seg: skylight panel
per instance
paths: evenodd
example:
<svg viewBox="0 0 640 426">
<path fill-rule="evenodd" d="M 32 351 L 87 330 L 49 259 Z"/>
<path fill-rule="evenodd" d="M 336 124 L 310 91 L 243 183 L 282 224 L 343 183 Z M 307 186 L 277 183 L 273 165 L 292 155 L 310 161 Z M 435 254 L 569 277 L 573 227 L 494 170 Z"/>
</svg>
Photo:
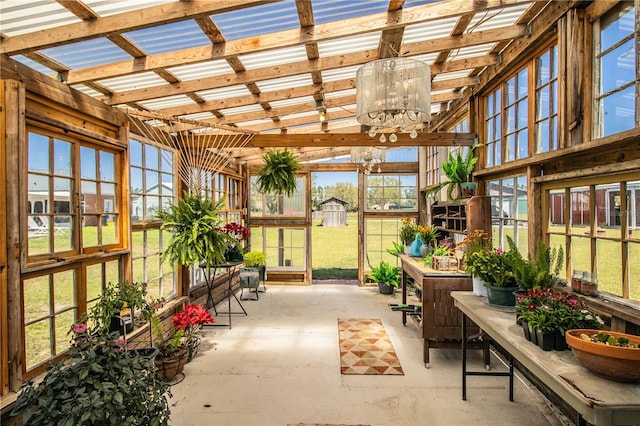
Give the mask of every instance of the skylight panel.
<svg viewBox="0 0 640 426">
<path fill-rule="evenodd" d="M 367 50 L 377 49 L 380 41 L 381 32 L 373 32 L 349 37 L 345 37 L 337 39 L 319 42 L 318 43 L 318 49 L 321 57 L 334 56 L 348 53 L 359 52 Z"/>
<path fill-rule="evenodd" d="M 301 97 L 271 101 L 270 104 L 272 108 L 276 108 L 289 106 L 315 102 L 312 96 L 304 96 L 306 97 Z"/>
<path fill-rule="evenodd" d="M 471 58 L 475 57 L 484 56 L 488 54 L 491 49 L 495 46 L 495 43 L 486 44 L 462 48 L 452 51 L 451 55 L 449 56 L 450 60 L 454 60 Z"/>
<path fill-rule="evenodd" d="M 15 55 L 17 56 L 12 56 L 12 60 L 13 59 L 40 72 L 44 74 L 51 74 L 55 71 L 43 65 L 24 56 L 20 55 Z"/>
<path fill-rule="evenodd" d="M 256 82 L 257 86 L 259 87 L 262 92 L 267 92 L 279 90 L 288 89 L 295 87 L 309 86 L 313 84 L 310 74 L 302 74 L 293 76 L 267 80 L 260 81 Z"/>
<path fill-rule="evenodd" d="M 349 1 L 339 0 L 313 0 L 312 4 L 314 17 L 314 21 L 316 25 L 329 22 L 333 22 L 343 20 L 360 17 L 377 13 L 386 13 L 388 6 L 388 0 L 353 0 Z"/>
<path fill-rule="evenodd" d="M 351 88 L 353 89 L 348 89 L 337 91 L 331 92 L 327 92 L 325 93 L 325 97 L 326 99 L 330 99 L 353 95 L 357 94 L 356 93 L 356 88 Z"/>
<path fill-rule="evenodd" d="M 115 92 L 120 92 L 144 88 L 165 85 L 166 81 L 153 72 L 139 73 L 141 74 L 130 75 L 108 79 L 98 81 L 99 83 Z"/>
<path fill-rule="evenodd" d="M 296 62 L 305 61 L 307 58 L 306 51 L 304 46 L 294 46 L 286 48 L 259 52 L 241 55 L 238 56 L 245 67 L 248 70 L 275 66 L 292 62 Z"/>
<path fill-rule="evenodd" d="M 24 0 L 3 0 L 0 8 L 1 12 L 0 32 L 1 32 L 11 37 L 23 34 L 31 33 L 63 25 L 80 22 L 80 19 L 54 1 L 25 2 Z"/>
<path fill-rule="evenodd" d="M 211 41 L 203 32 L 194 20 L 188 20 L 129 32 L 125 34 L 130 40 L 149 54 L 159 54 L 168 52 L 177 51 L 200 46 L 210 45 Z"/>
<path fill-rule="evenodd" d="M 357 71 L 362 65 L 356 65 L 354 66 L 346 67 L 328 70 L 321 71 L 322 75 L 323 82 L 337 81 L 351 78 L 355 78 Z"/>
<path fill-rule="evenodd" d="M 60 46 L 43 49 L 41 53 L 72 69 L 82 68 L 100 65 L 127 60 L 129 60 L 133 57 L 104 37 Z"/>
<path fill-rule="evenodd" d="M 472 70 L 460 70 L 462 71 L 458 71 L 438 74 L 431 80 L 435 81 L 440 81 L 454 79 L 467 77 L 471 71 Z"/>
<path fill-rule="evenodd" d="M 92 97 L 97 98 L 101 96 L 105 96 L 102 93 L 95 90 L 83 84 L 79 84 L 77 85 L 71 85 L 71 87 L 87 95 Z"/>
<path fill-rule="evenodd" d="M 210 112 L 200 112 L 202 113 L 198 113 L 183 115 L 181 115 L 180 118 L 196 121 L 206 121 L 210 120 L 215 119 L 217 118 Z"/>
<path fill-rule="evenodd" d="M 438 52 L 434 52 L 436 53 L 431 53 L 412 56 L 410 56 L 410 59 L 418 60 L 430 65 L 432 65 L 437 57 L 438 56 Z"/>
<path fill-rule="evenodd" d="M 305 111 L 297 113 L 284 115 L 283 115 L 279 117 L 283 120 L 293 119 L 312 116 L 317 116 L 318 113 L 315 111 Z"/>
<path fill-rule="evenodd" d="M 120 0 L 116 1 L 108 0 L 84 0 L 84 3 L 101 16 L 103 17 L 117 14 L 164 4 L 172 3 L 176 0 Z"/>
<path fill-rule="evenodd" d="M 245 85 L 236 85 L 232 86 L 217 88 L 195 92 L 200 96 L 207 101 L 223 100 L 236 97 L 251 95 L 251 93 Z"/>
<path fill-rule="evenodd" d="M 403 43 L 405 44 L 449 37 L 458 19 L 456 16 L 451 18 L 447 18 L 430 21 L 412 25 L 408 25 L 405 29 L 403 37 Z"/>
<path fill-rule="evenodd" d="M 191 80 L 234 73 L 233 69 L 231 68 L 226 60 L 215 60 L 200 63 L 168 68 L 167 70 L 183 81 Z"/>
<path fill-rule="evenodd" d="M 265 119 L 263 120 L 253 120 L 241 122 L 237 122 L 236 124 L 238 127 L 245 128 L 249 128 L 252 126 L 259 126 L 274 125 L 273 121 L 269 119 Z M 279 129 L 277 129 L 278 131 L 279 133 Z"/>
<path fill-rule="evenodd" d="M 213 15 L 212 18 L 227 40 L 234 40 L 252 37 L 287 30 L 300 28 L 299 20 L 294 0 L 286 0 L 233 11 Z"/>
<path fill-rule="evenodd" d="M 256 104 L 248 105 L 230 108 L 221 109 L 218 111 L 227 116 L 246 113 L 253 112 L 264 112 L 264 109 L 260 105 Z"/>
<path fill-rule="evenodd" d="M 177 106 L 193 104 L 194 102 L 192 99 L 185 95 L 177 95 L 173 96 L 144 101 L 136 102 L 139 104 L 151 110 L 167 108 L 175 107 Z"/>
<path fill-rule="evenodd" d="M 522 14 L 530 5 L 529 3 L 525 3 L 502 9 L 490 10 L 476 14 L 470 23 L 467 29 L 467 32 L 474 32 L 511 26 L 515 24 Z"/>
</svg>

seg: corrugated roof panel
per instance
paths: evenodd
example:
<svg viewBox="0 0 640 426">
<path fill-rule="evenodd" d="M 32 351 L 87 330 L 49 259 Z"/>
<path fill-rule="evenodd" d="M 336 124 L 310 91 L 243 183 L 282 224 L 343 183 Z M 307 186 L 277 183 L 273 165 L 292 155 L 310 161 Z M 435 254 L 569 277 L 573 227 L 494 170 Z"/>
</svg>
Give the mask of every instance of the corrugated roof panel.
<svg viewBox="0 0 640 426">
<path fill-rule="evenodd" d="M 2 18 L 0 24 L 0 32 L 1 32 L 11 37 L 23 34 L 35 32 L 68 24 L 80 22 L 80 19 L 68 11 L 54 0 L 46 0 L 26 2 L 23 0 L 3 0 L 0 6 Z"/>
<path fill-rule="evenodd" d="M 149 54 L 159 54 L 169 52 L 182 50 L 194 47 L 210 45 L 211 41 L 202 31 L 198 24 L 193 20 L 188 20 L 125 33 L 126 36 L 139 47 Z"/>
<path fill-rule="evenodd" d="M 223 100 L 231 98 L 249 95 L 252 93 L 243 85 L 233 85 L 235 86 L 224 87 L 201 91 L 195 92 L 204 99 L 208 101 Z"/>
<path fill-rule="evenodd" d="M 234 40 L 262 35 L 279 31 L 291 29 L 300 28 L 299 20 L 294 0 L 285 0 L 287 1 L 271 2 L 267 4 L 239 10 L 212 15 L 212 18 L 227 40 Z"/>
<path fill-rule="evenodd" d="M 313 111 L 304 111 L 302 112 L 280 116 L 281 120 L 293 119 L 298 118 L 312 116 L 317 116 L 319 112 Z"/>
<path fill-rule="evenodd" d="M 154 72 L 147 72 L 143 73 L 109 79 L 101 80 L 97 82 L 115 92 L 120 92 L 156 86 L 160 86 L 166 84 L 166 80 L 160 77 Z"/>
<path fill-rule="evenodd" d="M 51 75 L 54 71 L 51 69 L 22 55 L 15 55 L 17 56 L 12 56 L 12 60 L 13 59 L 23 64 L 32 68 L 41 73 Z"/>
<path fill-rule="evenodd" d="M 83 84 L 79 84 L 77 85 L 71 85 L 73 88 L 89 96 L 97 98 L 105 95 Z"/>
<path fill-rule="evenodd" d="M 336 98 L 345 96 L 354 95 L 356 94 L 356 88 L 352 88 L 354 89 L 348 89 L 332 92 L 326 92 L 325 94 L 325 98 L 328 99 Z"/>
<path fill-rule="evenodd" d="M 127 60 L 132 58 L 130 55 L 106 38 L 98 38 L 70 44 L 44 49 L 39 52 L 59 62 L 72 69 L 82 68 Z"/>
<path fill-rule="evenodd" d="M 515 23 L 522 14 L 530 5 L 530 3 L 525 3 L 494 10 L 488 10 L 488 11 L 476 14 L 468 26 L 466 32 L 474 32 L 510 26 L 514 25 Z"/>
<path fill-rule="evenodd" d="M 273 121 L 269 119 L 266 119 L 262 120 L 253 120 L 235 123 L 239 127 L 245 128 L 249 128 L 252 126 L 262 126 L 269 125 L 269 124 L 273 125 Z"/>
<path fill-rule="evenodd" d="M 403 44 L 448 37 L 453 29 L 458 19 L 456 16 L 451 18 L 445 18 L 412 25 L 408 25 L 405 29 L 403 39 Z"/>
<path fill-rule="evenodd" d="M 144 101 L 136 102 L 146 108 L 154 110 L 157 109 L 169 108 L 178 106 L 183 105 L 193 104 L 194 102 L 192 99 L 185 95 L 177 95 L 173 96 Z"/>
<path fill-rule="evenodd" d="M 231 74 L 234 72 L 226 60 L 213 60 L 215 61 L 210 61 L 194 64 L 169 68 L 167 70 L 183 81 L 191 80 L 220 75 Z"/>
<path fill-rule="evenodd" d="M 275 66 L 292 62 L 307 61 L 307 54 L 304 46 L 295 46 L 286 48 L 241 55 L 237 55 L 245 67 L 248 70 Z"/>
<path fill-rule="evenodd" d="M 362 65 L 357 65 L 353 66 L 321 71 L 322 75 L 323 82 L 327 82 L 347 79 L 350 78 L 355 78 L 357 71 Z"/>
<path fill-rule="evenodd" d="M 279 100 L 275 101 L 271 101 L 269 104 L 274 108 L 283 107 L 300 104 L 315 102 L 313 96 L 305 96 L 301 97 Z"/>
<path fill-rule="evenodd" d="M 314 21 L 316 25 L 329 22 L 333 22 L 347 19 L 359 17 L 375 13 L 383 13 L 387 11 L 388 5 L 388 0 L 353 0 L 349 1 L 339 0 L 312 0 L 312 4 L 314 17 Z"/>
<path fill-rule="evenodd" d="M 181 118 L 195 121 L 199 121 L 201 120 L 206 121 L 210 120 L 215 119 L 217 118 L 210 112 L 200 112 L 202 113 L 197 113 L 184 115 L 180 116 Z"/>
<path fill-rule="evenodd" d="M 284 89 L 291 89 L 289 88 L 308 86 L 313 84 L 310 74 L 301 74 L 292 76 L 279 78 L 260 81 L 256 82 L 257 86 L 259 87 L 262 92 L 267 92 Z"/>
<path fill-rule="evenodd" d="M 450 60 L 455 60 L 464 59 L 482 56 L 487 55 L 491 49 L 495 46 L 496 43 L 489 43 L 487 44 L 473 46 L 462 48 L 452 51 L 449 57 Z"/>
<path fill-rule="evenodd" d="M 372 32 L 374 33 L 361 34 L 356 36 L 339 38 L 339 39 L 318 42 L 318 49 L 321 57 L 335 56 L 348 53 L 359 52 L 365 50 L 377 49 L 380 41 L 381 32 Z"/>
<path fill-rule="evenodd" d="M 407 56 L 411 59 L 418 60 L 423 62 L 429 65 L 432 65 L 438 55 L 438 53 L 430 53 L 428 54 L 424 54 L 412 56 Z"/>
<path fill-rule="evenodd" d="M 256 104 L 248 105 L 237 107 L 221 109 L 218 111 L 227 116 L 244 113 L 251 112 L 264 112 L 264 109 L 260 105 Z"/>
<path fill-rule="evenodd" d="M 454 79 L 459 78 L 467 77 L 471 71 L 472 70 L 463 70 L 459 71 L 444 73 L 439 74 L 432 78 L 433 81 L 438 81 Z"/>
<path fill-rule="evenodd" d="M 162 4 L 172 3 L 176 0 L 119 0 L 115 1 L 111 0 L 84 0 L 84 3 L 101 16 L 103 17 L 139 9 L 146 8 Z"/>
</svg>

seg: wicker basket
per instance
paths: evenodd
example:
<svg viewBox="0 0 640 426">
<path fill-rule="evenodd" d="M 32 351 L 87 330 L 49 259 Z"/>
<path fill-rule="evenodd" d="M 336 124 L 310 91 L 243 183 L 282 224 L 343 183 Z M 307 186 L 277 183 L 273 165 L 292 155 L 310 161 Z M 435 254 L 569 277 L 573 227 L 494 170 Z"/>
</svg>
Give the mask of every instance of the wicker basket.
<svg viewBox="0 0 640 426">
<path fill-rule="evenodd" d="M 457 271 L 459 268 L 459 259 L 453 254 L 442 256 L 432 256 L 432 266 L 431 264 L 432 269 L 442 271 Z"/>
</svg>

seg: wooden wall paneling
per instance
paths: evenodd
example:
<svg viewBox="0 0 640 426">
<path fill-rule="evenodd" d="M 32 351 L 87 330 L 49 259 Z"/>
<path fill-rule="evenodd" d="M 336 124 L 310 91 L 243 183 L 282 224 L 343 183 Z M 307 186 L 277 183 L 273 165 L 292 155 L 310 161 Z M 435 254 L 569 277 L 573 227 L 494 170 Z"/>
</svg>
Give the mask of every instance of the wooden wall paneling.
<svg viewBox="0 0 640 426">
<path fill-rule="evenodd" d="M 567 94 L 566 98 L 567 106 L 567 114 L 566 123 L 568 134 L 568 146 L 578 145 L 583 143 L 583 131 L 585 111 L 583 109 L 585 93 L 584 94 L 585 80 L 585 76 L 590 68 L 590 64 L 585 62 L 585 53 L 587 49 L 585 45 L 585 29 L 584 20 L 585 14 L 583 9 L 572 9 L 567 12 L 566 18 L 567 24 L 566 42 L 567 52 Z"/>
<path fill-rule="evenodd" d="M 531 166 L 527 168 L 527 205 L 528 227 L 528 251 L 530 258 L 535 259 L 537 244 L 538 240 L 544 239 L 542 224 L 542 193 L 540 184 L 531 184 L 532 177 L 533 178 L 541 175 L 541 168 L 538 166 Z"/>
<path fill-rule="evenodd" d="M 0 396 L 8 393 L 9 389 L 9 382 L 8 378 L 9 370 L 7 361 L 8 359 L 8 348 L 7 337 L 8 325 L 6 312 L 8 308 L 7 301 L 7 260 L 6 215 L 0 213 L 0 322 Z M 6 165 L 5 124 L 6 117 L 5 102 L 5 85 L 4 81 L 0 80 L 0 114 L 0 165 Z M 0 212 L 6 212 L 6 166 L 0 169 Z"/>
<path fill-rule="evenodd" d="M 20 288 L 21 256 L 25 256 L 25 250 L 21 248 L 21 243 L 26 245 L 26 241 L 21 241 L 20 198 L 21 165 L 24 160 L 22 159 L 20 145 L 25 143 L 25 85 L 15 80 L 5 80 L 5 95 L 4 99 L 5 121 L 5 165 L 6 175 L 14 177 L 6 181 L 6 223 L 18 224 L 18 226 L 8 226 L 6 231 L 7 285 L 7 316 L 8 370 L 9 391 L 19 392 L 22 382 L 22 353 L 23 343 L 21 330 L 22 318 L 22 300 Z"/>
</svg>

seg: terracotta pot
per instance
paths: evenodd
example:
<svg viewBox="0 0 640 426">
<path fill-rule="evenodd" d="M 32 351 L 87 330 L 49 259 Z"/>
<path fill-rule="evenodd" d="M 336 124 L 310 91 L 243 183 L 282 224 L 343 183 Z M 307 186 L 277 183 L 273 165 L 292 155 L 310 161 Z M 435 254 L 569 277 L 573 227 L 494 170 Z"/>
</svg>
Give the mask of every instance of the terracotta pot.
<svg viewBox="0 0 640 426">
<path fill-rule="evenodd" d="M 585 334 L 590 336 L 602 330 L 584 329 L 575 329 L 573 330 L 568 330 L 565 335 L 567 343 L 571 348 L 574 355 L 589 371 L 598 376 L 615 381 L 632 383 L 640 380 L 640 348 L 629 348 L 612 346 L 581 339 L 580 335 Z M 626 337 L 632 342 L 640 344 L 640 336 L 610 331 L 604 331 L 615 337 Z"/>
</svg>

